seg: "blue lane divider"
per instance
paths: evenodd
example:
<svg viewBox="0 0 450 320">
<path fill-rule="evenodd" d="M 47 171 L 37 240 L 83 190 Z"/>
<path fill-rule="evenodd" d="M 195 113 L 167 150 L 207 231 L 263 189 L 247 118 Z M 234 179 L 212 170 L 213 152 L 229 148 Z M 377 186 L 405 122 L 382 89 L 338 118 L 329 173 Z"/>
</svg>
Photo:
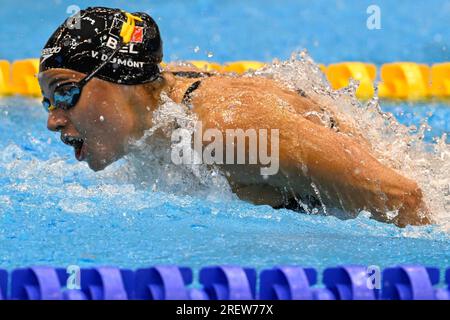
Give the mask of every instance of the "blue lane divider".
<svg viewBox="0 0 450 320">
<path fill-rule="evenodd" d="M 190 268 L 175 266 L 155 266 L 134 271 L 112 267 L 81 268 L 75 277 L 65 269 L 40 266 L 16 269 L 10 272 L 0 269 L 0 300 L 10 299 L 33 300 L 124 300 L 128 299 L 147 300 L 257 300 L 365 300 L 388 299 L 413 300 L 450 300 L 450 267 L 445 274 L 445 287 L 439 285 L 440 269 L 415 265 L 406 265 L 387 268 L 378 274 L 371 273 L 367 267 L 348 265 L 324 269 L 322 276 L 322 283 L 318 283 L 318 273 L 316 269 L 296 266 L 278 266 L 263 270 L 258 274 L 255 269 L 236 266 L 213 266 L 202 268 L 194 285 L 194 274 Z M 372 281 L 375 276 L 381 277 L 376 281 Z M 259 282 L 257 291 L 257 278 Z"/>
<path fill-rule="evenodd" d="M 446 278 L 447 289 L 449 292 L 450 295 L 450 268 L 448 268 L 446 273 L 446 277 L 445 280 Z"/>
<path fill-rule="evenodd" d="M 96 267 L 98 268 L 86 269 L 81 269 L 80 279 L 81 281 L 81 290 L 87 300 L 125 300 L 133 298 L 134 284 L 134 272 L 130 270 L 111 267 Z M 84 296 L 80 293 L 78 293 L 78 297 L 82 298 Z M 71 298 L 75 298 L 72 295 Z"/>
<path fill-rule="evenodd" d="M 141 269 L 137 269 L 135 276 L 135 285 L 134 298 L 141 300 L 187 300 L 191 298 L 187 286 L 192 283 L 193 277 L 192 269 L 186 267 L 168 266 L 156 266 L 156 267 Z"/>
<path fill-rule="evenodd" d="M 58 300 L 62 299 L 62 283 L 64 279 L 64 270 L 48 267 L 38 266 L 27 268 L 13 270 L 11 277 L 11 299 L 16 300 Z"/>
<path fill-rule="evenodd" d="M 377 298 L 377 294 L 373 285 L 370 281 L 366 267 L 360 266 L 341 266 L 343 267 L 329 268 L 324 271 L 323 280 L 324 285 L 333 293 L 337 300 L 373 300 Z"/>
<path fill-rule="evenodd" d="M 8 274 L 6 270 L 0 269 L 0 300 L 5 300 L 7 297 L 7 288 Z"/>
<path fill-rule="evenodd" d="M 68 290 L 63 291 L 63 299 L 66 300 L 88 300 L 88 299 L 84 293 L 84 292 L 80 290 L 70 289 Z"/>
<path fill-rule="evenodd" d="M 402 266 L 384 269 L 383 276 L 382 299 L 393 300 L 435 300 L 435 292 L 433 285 L 439 283 L 439 269 L 435 268 L 429 268 L 421 266 L 410 266 Z"/>
<path fill-rule="evenodd" d="M 314 295 L 312 286 L 317 283 L 317 271 L 312 268 L 304 268 L 292 266 L 281 266 L 270 269 L 263 270 L 260 275 L 260 285 L 259 298 L 262 300 L 314 300 Z"/>
<path fill-rule="evenodd" d="M 256 296 L 256 270 L 251 268 L 245 268 L 234 266 L 215 266 L 213 267 L 207 267 L 200 270 L 199 281 L 204 286 L 202 290 L 210 300 L 253 300 Z"/>
<path fill-rule="evenodd" d="M 442 299 L 445 300 L 450 300 L 450 268 L 448 268 L 446 273 L 446 277 L 445 280 L 446 278 L 447 290 L 447 294 L 446 299 Z"/>
<path fill-rule="evenodd" d="M 450 268 L 448 268 L 445 275 L 445 281 L 447 285 L 447 287 L 445 288 L 437 288 L 435 292 L 436 301 L 437 300 L 450 300 Z"/>
</svg>

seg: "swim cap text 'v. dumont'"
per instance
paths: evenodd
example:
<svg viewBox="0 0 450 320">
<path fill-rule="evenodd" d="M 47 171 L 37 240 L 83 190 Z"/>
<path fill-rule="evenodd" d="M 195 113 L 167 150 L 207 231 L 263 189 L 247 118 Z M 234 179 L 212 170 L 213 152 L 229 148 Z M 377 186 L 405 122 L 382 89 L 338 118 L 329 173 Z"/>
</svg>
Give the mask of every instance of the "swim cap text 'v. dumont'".
<svg viewBox="0 0 450 320">
<path fill-rule="evenodd" d="M 53 33 L 42 51 L 40 61 L 40 72 L 55 68 L 69 69 L 88 74 L 98 67 L 101 63 L 107 59 L 122 42 L 120 34 L 123 24 L 128 18 L 123 10 L 100 7 L 89 7 L 68 19 Z M 101 79 L 116 83 L 129 85 L 140 84 L 152 81 L 161 73 L 158 65 L 162 60 L 162 42 L 157 24 L 147 13 L 138 12 L 131 14 L 142 19 L 142 21 L 135 20 L 135 27 L 130 42 L 122 47 L 114 56 L 95 76 Z"/>
</svg>

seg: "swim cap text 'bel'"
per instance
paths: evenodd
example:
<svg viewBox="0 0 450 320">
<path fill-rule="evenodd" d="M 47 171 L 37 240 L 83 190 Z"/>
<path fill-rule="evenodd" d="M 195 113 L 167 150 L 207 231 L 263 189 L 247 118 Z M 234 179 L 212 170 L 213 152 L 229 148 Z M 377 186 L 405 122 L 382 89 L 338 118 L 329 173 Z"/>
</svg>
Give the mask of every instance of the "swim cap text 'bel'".
<svg viewBox="0 0 450 320">
<path fill-rule="evenodd" d="M 121 35 L 122 26 L 127 22 L 127 15 L 123 10 L 100 7 L 91 7 L 80 11 L 77 15 L 66 20 L 52 35 L 42 51 L 40 61 L 40 72 L 54 68 L 60 68 L 69 69 L 88 74 L 94 70 L 103 62 L 107 60 L 118 46 L 123 46 L 105 66 L 101 68 L 95 76 L 101 79 L 115 83 L 131 85 L 149 82 L 157 78 L 160 73 L 159 64 L 162 60 L 162 42 L 157 24 L 148 14 L 140 12 L 131 14 L 141 19 L 135 21 L 135 25 L 129 43 L 125 44 Z"/>
</svg>

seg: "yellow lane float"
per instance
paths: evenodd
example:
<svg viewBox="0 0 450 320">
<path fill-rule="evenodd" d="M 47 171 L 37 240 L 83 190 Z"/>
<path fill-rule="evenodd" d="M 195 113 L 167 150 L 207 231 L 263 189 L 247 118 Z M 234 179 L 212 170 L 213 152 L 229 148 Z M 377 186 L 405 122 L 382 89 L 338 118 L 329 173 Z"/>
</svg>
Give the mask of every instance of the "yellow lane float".
<svg viewBox="0 0 450 320">
<path fill-rule="evenodd" d="M 428 65 L 409 62 L 399 62 L 395 63 L 391 63 L 382 65 L 381 70 L 381 79 L 382 81 L 379 86 L 379 93 L 380 97 L 384 97 L 398 99 L 411 99 L 411 100 L 427 98 L 430 93 L 430 69 Z"/>
<path fill-rule="evenodd" d="M 233 62 L 230 62 L 224 65 L 222 69 L 225 72 L 232 72 L 240 74 L 252 70 L 254 71 L 259 69 L 263 67 L 265 64 L 261 62 L 255 61 L 237 61 Z"/>
<path fill-rule="evenodd" d="M 199 60 L 195 60 L 191 61 L 187 61 L 196 67 L 205 71 L 217 71 L 222 72 L 222 67 L 221 65 L 217 63 Z"/>
<path fill-rule="evenodd" d="M 434 96 L 441 97 L 450 97 L 450 62 L 442 63 L 433 65 L 431 70 L 431 74 L 432 82 L 431 92 Z"/>
<path fill-rule="evenodd" d="M 359 62 L 344 62 L 329 65 L 326 69 L 326 74 L 331 86 L 335 89 L 339 89 L 348 86 L 349 82 L 351 78 L 360 82 L 359 86 L 356 92 L 357 97 L 366 99 L 371 98 L 374 94 L 374 81 L 376 77 L 376 66 L 372 64 Z"/>
<path fill-rule="evenodd" d="M 321 64 L 319 64 L 319 67 L 321 71 L 322 71 L 325 75 L 327 71 L 327 67 L 325 65 Z"/>
<path fill-rule="evenodd" d="M 5 60 L 0 60 L 0 95 L 7 95 L 13 93 L 11 92 L 10 83 L 10 65 L 9 61 Z"/>
<path fill-rule="evenodd" d="M 41 96 L 41 91 L 38 82 L 37 78 L 37 74 L 39 70 L 39 59 L 26 59 L 24 60 L 20 60 L 13 62 L 12 67 L 12 89 L 14 94 L 17 94 L 33 96 Z"/>
</svg>

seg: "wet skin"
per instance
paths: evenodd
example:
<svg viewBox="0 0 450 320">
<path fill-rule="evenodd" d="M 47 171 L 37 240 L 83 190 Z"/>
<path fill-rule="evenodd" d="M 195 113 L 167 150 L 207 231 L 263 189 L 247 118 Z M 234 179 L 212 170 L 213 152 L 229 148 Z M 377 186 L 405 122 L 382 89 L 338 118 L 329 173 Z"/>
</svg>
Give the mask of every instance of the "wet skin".
<svg viewBox="0 0 450 320">
<path fill-rule="evenodd" d="M 61 132 L 61 138 L 65 143 L 73 139 L 83 139 L 82 153 L 80 159 L 86 161 L 91 169 L 97 171 L 101 170 L 127 153 L 127 143 L 130 138 L 139 138 L 144 130 L 151 124 L 151 115 L 141 103 L 136 103 L 136 98 L 142 95 L 143 88 L 138 86 L 121 86 L 98 79 L 94 77 L 83 89 L 80 99 L 75 107 L 68 110 L 55 109 L 48 114 L 47 126 L 49 130 Z M 39 74 L 39 82 L 44 96 L 53 104 L 53 90 L 57 83 L 72 81 L 78 81 L 85 75 L 80 73 L 64 69 L 53 69 Z M 147 103 L 151 103 L 151 100 L 147 99 Z"/>
<path fill-rule="evenodd" d="M 320 199 L 327 208 L 337 208 L 354 216 L 362 209 L 370 211 L 374 219 L 394 223 L 399 226 L 427 224 L 431 221 L 420 189 L 416 183 L 379 162 L 371 153 L 369 143 L 345 121 L 335 118 L 334 123 L 339 129 L 327 127 L 313 116 L 307 115 L 308 111 L 320 112 L 322 107 L 314 99 L 302 96 L 283 87 L 271 80 L 262 78 L 241 78 L 221 75 L 203 79 L 201 85 L 192 96 L 193 111 L 203 123 L 203 130 L 213 127 L 225 133 L 225 129 L 280 129 L 279 155 L 280 171 L 276 174 L 264 179 L 260 174 L 260 165 L 219 165 L 230 183 L 234 192 L 242 199 L 258 204 L 266 204 L 276 207 L 282 205 L 287 196 L 293 198 L 303 198 L 316 195 L 315 189 L 320 192 Z M 127 153 L 129 139 L 139 139 L 152 124 L 152 112 L 158 108 L 160 96 L 163 91 L 175 102 L 181 102 L 184 92 L 196 79 L 179 78 L 166 71 L 163 75 L 164 81 L 143 85 L 132 86 L 120 85 L 94 78 L 84 88 L 78 104 L 69 111 L 54 109 L 48 114 L 48 130 L 60 131 L 64 142 L 68 142 L 66 136 L 83 139 L 82 151 L 78 150 L 78 159 L 86 161 L 92 170 L 101 170 Z M 54 81 L 80 80 L 84 74 L 64 69 L 52 69 L 39 74 L 39 80 L 44 96 L 51 99 Z M 385 214 L 389 211 L 398 211 L 398 215 L 391 219 Z"/>
</svg>

